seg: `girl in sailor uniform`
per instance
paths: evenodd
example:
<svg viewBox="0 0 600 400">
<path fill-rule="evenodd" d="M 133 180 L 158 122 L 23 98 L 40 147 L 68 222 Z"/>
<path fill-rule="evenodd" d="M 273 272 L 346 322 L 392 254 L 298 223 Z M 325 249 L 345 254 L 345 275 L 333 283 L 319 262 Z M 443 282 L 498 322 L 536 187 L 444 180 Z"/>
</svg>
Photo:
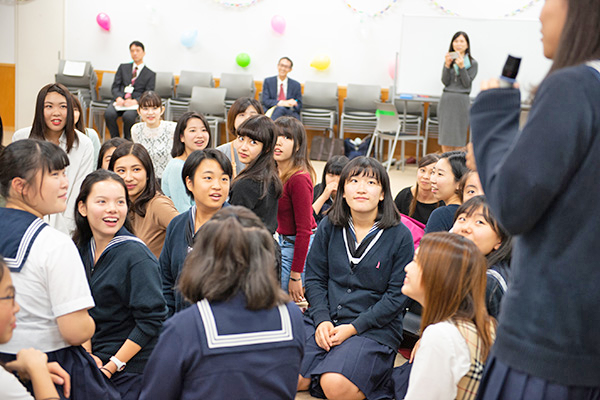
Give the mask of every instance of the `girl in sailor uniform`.
<svg viewBox="0 0 600 400">
<path fill-rule="evenodd" d="M 232 165 L 225 155 L 219 151 L 214 149 L 193 151 L 186 160 L 182 170 L 182 174 L 187 193 L 194 201 L 194 205 L 187 211 L 174 218 L 167 228 L 165 242 L 159 260 L 162 278 L 163 294 L 167 303 L 169 316 L 185 308 L 190 305 L 176 288 L 179 277 L 187 254 L 193 249 L 194 241 L 199 229 L 218 211 L 224 206 L 229 193 L 230 183 L 232 176 Z"/>
<path fill-rule="evenodd" d="M 158 262 L 145 244 L 131 233 L 127 216 L 129 200 L 125 183 L 116 173 L 105 170 L 97 170 L 84 179 L 78 198 L 75 218 L 77 227 L 74 238 L 81 256 L 96 305 L 90 312 L 96 324 L 96 330 L 92 338 L 84 346 L 93 356 L 100 370 L 115 384 L 123 399 L 137 399 L 141 388 L 142 372 L 158 338 L 158 334 L 166 315 L 166 305 L 162 294 Z"/>
<path fill-rule="evenodd" d="M 410 301 L 401 291 L 405 274 L 403 269 L 413 258 L 414 246 L 410 232 L 401 222 L 390 191 L 389 178 L 383 166 L 373 158 L 357 157 L 348 163 L 342 171 L 336 197 L 328 214 L 320 223 L 307 260 L 305 296 L 310 305 L 305 318 L 307 341 L 298 384 L 298 390 L 309 390 L 313 396 L 335 399 L 372 399 L 387 398 L 384 381 L 393 363 L 402 338 L 403 313 Z"/>
<path fill-rule="evenodd" d="M 35 347 L 46 353 L 49 361 L 57 361 L 71 376 L 71 399 L 114 399 L 119 397 L 117 392 L 96 367 L 94 361 L 81 345 L 92 337 L 95 328 L 94 323 L 88 312 L 94 305 L 81 260 L 71 239 L 42 220 L 45 215 L 65 212 L 69 182 L 64 170 L 70 161 L 63 149 L 50 142 L 25 139 L 13 143 L 3 150 L 0 156 L 0 193 L 7 199 L 6 208 L 0 208 L 0 254 L 4 255 L 16 290 L 21 310 L 17 317 L 17 326 L 11 341 L 0 346 L 0 360 L 4 362 L 14 360 L 17 353 L 24 348 Z"/>
<path fill-rule="evenodd" d="M 186 260 L 179 283 L 179 288 L 187 300 L 196 304 L 178 313 L 168 320 L 146 367 L 140 399 L 295 399 L 297 379 L 305 341 L 301 311 L 280 288 L 274 269 L 275 260 L 273 239 L 259 218 L 244 207 L 232 206 L 219 210 L 210 221 L 206 222 L 198 233 L 194 248 Z"/>
</svg>

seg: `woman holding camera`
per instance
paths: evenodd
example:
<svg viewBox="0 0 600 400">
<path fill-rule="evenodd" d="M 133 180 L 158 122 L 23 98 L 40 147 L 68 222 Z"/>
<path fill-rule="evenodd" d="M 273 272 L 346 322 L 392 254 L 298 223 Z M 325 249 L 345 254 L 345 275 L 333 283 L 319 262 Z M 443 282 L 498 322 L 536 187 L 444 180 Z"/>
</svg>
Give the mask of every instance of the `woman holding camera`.
<svg viewBox="0 0 600 400">
<path fill-rule="evenodd" d="M 465 146 L 467 141 L 467 132 L 469 124 L 469 114 L 471 85 L 477 74 L 478 68 L 478 62 L 472 58 L 470 50 L 470 41 L 468 35 L 460 30 L 453 35 L 448 52 L 445 56 L 445 61 L 442 73 L 442 81 L 444 88 L 439 105 L 438 113 L 439 121 L 439 143 L 442 147 L 442 153 L 458 149 Z"/>
</svg>

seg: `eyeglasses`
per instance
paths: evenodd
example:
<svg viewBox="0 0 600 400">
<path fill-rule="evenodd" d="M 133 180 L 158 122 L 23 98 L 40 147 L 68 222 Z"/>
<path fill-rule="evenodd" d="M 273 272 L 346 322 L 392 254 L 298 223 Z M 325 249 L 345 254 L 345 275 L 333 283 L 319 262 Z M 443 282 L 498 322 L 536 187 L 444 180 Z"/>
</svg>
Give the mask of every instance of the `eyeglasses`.
<svg viewBox="0 0 600 400">
<path fill-rule="evenodd" d="M 11 295 L 11 296 L 0 297 L 0 301 L 3 300 L 11 300 L 13 305 L 15 304 L 15 295 Z"/>
</svg>

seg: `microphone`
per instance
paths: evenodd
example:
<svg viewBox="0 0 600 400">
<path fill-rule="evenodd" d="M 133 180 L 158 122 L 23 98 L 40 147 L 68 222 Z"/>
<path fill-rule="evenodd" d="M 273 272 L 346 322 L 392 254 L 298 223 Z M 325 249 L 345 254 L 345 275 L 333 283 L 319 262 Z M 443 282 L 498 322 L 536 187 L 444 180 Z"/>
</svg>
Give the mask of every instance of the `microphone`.
<svg viewBox="0 0 600 400">
<path fill-rule="evenodd" d="M 507 59 L 503 68 L 502 73 L 499 80 L 500 82 L 500 88 L 512 88 L 516 81 L 516 77 L 518 73 L 521 61 L 521 58 L 509 55 Z"/>
</svg>

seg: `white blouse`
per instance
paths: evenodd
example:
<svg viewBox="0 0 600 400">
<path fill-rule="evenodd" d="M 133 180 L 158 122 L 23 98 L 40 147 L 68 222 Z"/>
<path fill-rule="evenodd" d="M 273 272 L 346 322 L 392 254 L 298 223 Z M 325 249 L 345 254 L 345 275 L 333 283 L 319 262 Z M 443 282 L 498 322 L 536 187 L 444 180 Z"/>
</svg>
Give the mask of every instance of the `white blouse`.
<svg viewBox="0 0 600 400">
<path fill-rule="evenodd" d="M 163 172 L 171 158 L 171 152 L 176 123 L 172 121 L 161 121 L 159 127 L 155 128 L 149 128 L 145 122 L 136 123 L 131 130 L 132 139 L 134 143 L 142 144 L 148 152 L 152 160 L 157 178 L 162 179 Z"/>
<path fill-rule="evenodd" d="M 428 326 L 422 334 L 420 345 L 416 353 L 409 379 L 408 389 L 405 400 L 427 399 L 452 400 L 457 397 L 457 384 L 469 370 L 471 362 L 469 349 L 465 339 L 454 324 L 448 320 Z"/>
</svg>

